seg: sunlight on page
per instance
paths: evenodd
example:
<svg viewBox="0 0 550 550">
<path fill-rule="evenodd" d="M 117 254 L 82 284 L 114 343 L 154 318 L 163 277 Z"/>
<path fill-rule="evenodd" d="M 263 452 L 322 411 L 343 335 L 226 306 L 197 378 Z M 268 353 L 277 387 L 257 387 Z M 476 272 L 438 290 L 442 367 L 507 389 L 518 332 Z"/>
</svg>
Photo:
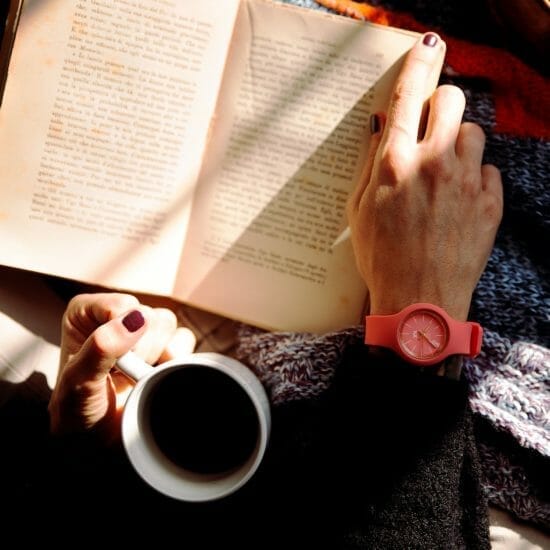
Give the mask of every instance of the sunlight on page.
<svg viewBox="0 0 550 550">
<path fill-rule="evenodd" d="M 346 19 L 298 11 L 294 8 L 281 9 L 267 3 L 251 1 L 239 21 L 218 108 L 223 117 L 216 118 L 215 135 L 196 196 L 184 258 L 194 258 L 193 270 L 178 279 L 178 289 L 193 302 L 208 308 L 209 302 L 246 320 L 262 315 L 267 328 L 280 328 L 292 317 L 292 327 L 316 326 L 317 330 L 344 326 L 358 322 L 367 291 L 356 270 L 350 244 L 331 250 L 331 244 L 345 225 L 345 203 L 360 174 L 368 143 L 368 122 L 371 111 L 381 109 L 387 101 L 397 68 L 396 62 L 416 39 L 414 33 L 400 33 Z M 271 306 L 262 307 L 274 292 L 283 304 L 294 303 L 293 313 Z M 240 281 L 241 292 L 226 293 L 224 281 Z"/>
<path fill-rule="evenodd" d="M 37 0 L 24 9 L 15 42 L 0 118 L 0 241 L 0 263 L 129 291 L 173 296 L 196 307 L 269 328 L 322 331 L 358 323 L 368 293 L 357 272 L 349 241 L 331 251 L 330 245 L 345 225 L 345 202 L 358 177 L 367 146 L 366 127 L 370 111 L 384 108 L 400 57 L 414 42 L 416 34 L 362 23 L 343 17 L 261 0 L 226 0 L 223 11 L 214 0 L 192 3 L 173 0 L 133 0 L 66 3 L 60 0 Z"/>
<path fill-rule="evenodd" d="M 7 264 L 117 287 L 131 287 L 144 291 L 171 292 L 189 213 L 193 191 L 218 90 L 216 75 L 222 74 L 238 1 L 227 2 L 223 10 L 216 10 L 218 3 L 210 0 L 190 5 L 173 0 L 69 2 L 58 0 L 25 2 L 14 47 L 0 119 L 2 205 L 10 204 L 9 214 L 1 217 L 0 234 L 5 245 L 1 260 Z"/>
</svg>

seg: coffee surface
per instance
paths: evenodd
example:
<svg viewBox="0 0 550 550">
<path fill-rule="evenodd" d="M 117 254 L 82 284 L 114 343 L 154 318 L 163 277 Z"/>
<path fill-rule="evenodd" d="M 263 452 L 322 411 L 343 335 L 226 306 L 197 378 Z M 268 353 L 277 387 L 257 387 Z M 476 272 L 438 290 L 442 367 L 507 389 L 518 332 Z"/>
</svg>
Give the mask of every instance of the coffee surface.
<svg viewBox="0 0 550 550">
<path fill-rule="evenodd" d="M 213 473 L 227 471 L 240 465 L 250 456 L 255 447 L 259 429 L 257 416 L 253 403 L 245 391 L 229 376 L 209 367 L 201 367 L 189 366 L 172 372 L 163 378 L 158 384 L 150 399 L 150 425 L 152 434 L 160 450 L 173 462 L 180 467 L 200 473 Z"/>
</svg>

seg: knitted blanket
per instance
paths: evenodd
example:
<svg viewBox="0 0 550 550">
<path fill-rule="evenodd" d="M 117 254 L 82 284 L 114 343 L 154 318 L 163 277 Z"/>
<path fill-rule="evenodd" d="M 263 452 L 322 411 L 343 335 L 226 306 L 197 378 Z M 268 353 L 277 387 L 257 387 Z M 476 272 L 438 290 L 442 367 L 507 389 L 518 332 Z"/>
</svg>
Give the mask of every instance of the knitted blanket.
<svg viewBox="0 0 550 550">
<path fill-rule="evenodd" d="M 485 160 L 499 167 L 503 177 L 505 209 L 493 252 L 473 298 L 471 317 L 485 327 L 483 352 L 476 359 L 465 362 L 464 373 L 470 384 L 470 404 L 479 422 L 480 455 L 485 472 L 484 489 L 491 503 L 506 509 L 519 518 L 550 529 L 550 496 L 542 481 L 542 471 L 550 468 L 550 305 L 549 278 L 550 190 L 548 184 L 550 149 L 550 85 L 544 76 L 513 53 L 502 48 L 491 29 L 464 24 L 464 2 L 442 3 L 436 0 L 400 1 L 379 1 L 374 5 L 343 2 L 352 8 L 345 14 L 416 31 L 435 30 L 447 41 L 448 53 L 441 82 L 454 83 L 463 89 L 468 100 L 464 119 L 480 123 L 487 135 Z M 361 326 L 326 335 L 288 333 L 268 333 L 242 325 L 237 356 L 253 368 L 269 390 L 274 404 L 319 394 L 328 387 L 346 346 L 362 337 Z M 316 9 L 325 9 L 312 0 L 285 0 L 291 4 Z M 321 4 L 336 7 L 334 0 L 321 0 Z"/>
</svg>

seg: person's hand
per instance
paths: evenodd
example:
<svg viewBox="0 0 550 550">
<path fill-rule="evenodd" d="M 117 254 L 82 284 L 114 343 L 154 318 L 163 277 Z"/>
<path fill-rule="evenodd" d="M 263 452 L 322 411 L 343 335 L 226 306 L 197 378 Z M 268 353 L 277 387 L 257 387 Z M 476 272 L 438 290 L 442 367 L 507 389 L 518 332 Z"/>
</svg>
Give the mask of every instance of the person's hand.
<svg viewBox="0 0 550 550">
<path fill-rule="evenodd" d="M 502 215 L 502 187 L 500 173 L 496 167 L 481 163 L 486 139 L 482 130 L 477 124 L 461 122 L 465 105 L 465 96 L 459 88 L 448 85 L 440 86 L 431 97 L 425 134 L 419 137 L 427 82 L 437 66 L 444 44 L 436 35 L 429 33 L 419 40 L 406 57 L 391 98 L 387 114 L 380 113 L 370 120 L 372 133 L 369 152 L 361 182 L 348 200 L 347 211 L 358 268 L 369 290 L 372 314 L 392 314 L 413 303 L 426 302 L 443 307 L 453 318 L 466 321 L 473 292 L 488 260 Z"/>
<path fill-rule="evenodd" d="M 175 355 L 192 352 L 195 345 L 195 337 L 189 329 L 177 328 L 175 313 L 163 308 L 152 308 L 142 305 L 134 296 L 116 293 L 99 293 L 76 295 L 68 305 L 62 320 L 62 335 L 59 374 L 49 403 L 50 425 L 51 433 L 58 434 L 92 431 L 105 441 L 116 441 L 120 435 L 120 414 L 124 400 L 132 384 L 123 374 L 113 368 L 117 359 L 131 349 L 151 364 L 169 359 Z"/>
</svg>

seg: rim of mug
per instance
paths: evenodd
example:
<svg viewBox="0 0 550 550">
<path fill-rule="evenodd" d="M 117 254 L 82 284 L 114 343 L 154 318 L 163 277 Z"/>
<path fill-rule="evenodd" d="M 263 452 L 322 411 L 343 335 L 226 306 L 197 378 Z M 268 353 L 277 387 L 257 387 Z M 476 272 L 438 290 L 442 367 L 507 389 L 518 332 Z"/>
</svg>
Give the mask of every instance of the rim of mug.
<svg viewBox="0 0 550 550">
<path fill-rule="evenodd" d="M 259 467 L 267 446 L 271 425 L 270 409 L 267 395 L 263 386 L 254 373 L 246 366 L 233 358 L 214 353 L 196 353 L 177 359 L 173 359 L 151 369 L 149 373 L 138 381 L 127 399 L 122 416 L 122 441 L 128 457 L 133 467 L 150 486 L 169 497 L 190 502 L 202 502 L 220 499 L 236 491 L 248 481 Z M 143 407 L 147 405 L 140 397 L 151 385 L 151 380 L 160 381 L 170 371 L 194 366 L 204 366 L 223 372 L 235 380 L 244 390 L 250 398 L 257 413 L 259 436 L 255 447 L 248 460 L 239 466 L 224 472 L 208 474 L 197 473 L 178 466 L 161 452 L 150 433 L 143 433 L 143 427 L 140 421 Z"/>
</svg>

